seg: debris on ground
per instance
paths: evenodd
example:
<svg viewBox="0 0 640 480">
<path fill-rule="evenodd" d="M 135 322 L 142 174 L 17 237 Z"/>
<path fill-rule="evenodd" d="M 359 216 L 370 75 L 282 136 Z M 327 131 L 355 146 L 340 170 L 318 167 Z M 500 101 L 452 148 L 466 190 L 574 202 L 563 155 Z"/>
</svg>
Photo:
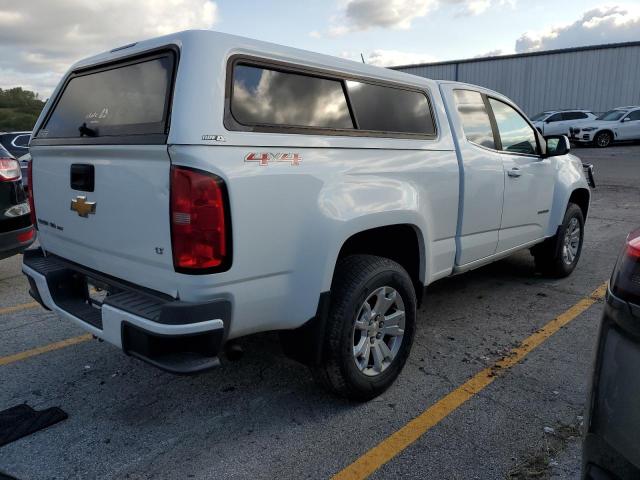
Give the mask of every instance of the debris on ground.
<svg viewBox="0 0 640 480">
<path fill-rule="evenodd" d="M 577 416 L 572 424 L 559 424 L 554 427 L 546 426 L 543 428 L 544 434 L 542 441 L 542 445 L 530 455 L 509 471 L 506 478 L 517 480 L 531 480 L 535 479 L 548 478 L 551 468 L 558 465 L 557 459 L 559 453 L 563 451 L 569 442 L 580 436 L 581 416 Z"/>
</svg>

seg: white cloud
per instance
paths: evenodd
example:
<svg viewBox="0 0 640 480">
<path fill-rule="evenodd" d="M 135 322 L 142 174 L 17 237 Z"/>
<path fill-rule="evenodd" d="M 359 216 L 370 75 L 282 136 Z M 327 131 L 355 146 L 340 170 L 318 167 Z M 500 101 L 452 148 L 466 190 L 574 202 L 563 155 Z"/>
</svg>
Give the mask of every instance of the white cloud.
<svg viewBox="0 0 640 480">
<path fill-rule="evenodd" d="M 430 9 L 434 8 L 437 3 L 437 0 L 349 0 L 344 9 L 344 24 L 333 27 L 333 33 L 344 33 L 352 31 L 366 30 L 373 27 L 408 29 L 415 18 L 425 16 Z"/>
<path fill-rule="evenodd" d="M 626 42 L 640 40 L 640 7 L 627 5 L 611 5 L 593 9 L 584 13 L 581 18 L 572 23 L 553 27 L 540 32 L 527 32 L 516 41 L 516 49 L 518 53 L 606 43 Z"/>
<path fill-rule="evenodd" d="M 476 0 L 467 2 L 467 10 L 472 14 L 477 15 L 482 13 L 490 7 L 491 3 L 489 0 Z"/>
<path fill-rule="evenodd" d="M 39 92 L 44 97 L 50 94 L 64 72 L 73 62 L 83 57 L 135 41 L 191 28 L 211 29 L 217 18 L 217 4 L 209 0 L 102 0 L 95 2 L 80 0 L 31 0 L 20 2 L 13 0 L 0 0 L 0 88 L 7 88 L 19 85 Z"/>
<path fill-rule="evenodd" d="M 512 47 L 511 49 L 507 48 L 503 49 L 499 48 L 477 55 L 475 55 L 474 58 L 492 57 L 497 56 L 501 56 L 514 54 L 515 52 Z"/>
<path fill-rule="evenodd" d="M 513 8 L 516 4 L 516 0 L 443 0 L 444 3 L 454 5 L 458 5 L 461 9 L 458 13 L 458 15 L 470 15 L 474 16 L 482 14 L 492 7 L 498 7 L 509 6 Z"/>
<path fill-rule="evenodd" d="M 365 59 L 367 63 L 382 67 L 392 66 L 407 65 L 411 64 L 433 62 L 437 60 L 437 59 L 431 55 L 427 54 L 390 50 L 378 49 L 371 51 Z"/>
<path fill-rule="evenodd" d="M 459 7 L 458 15 L 478 15 L 483 13 L 492 6 L 514 5 L 516 0 L 347 0 L 339 14 L 332 17 L 328 35 L 337 36 L 352 32 L 367 30 L 373 28 L 410 29 L 414 20 L 425 16 L 430 12 L 440 7 L 442 4 Z"/>
</svg>

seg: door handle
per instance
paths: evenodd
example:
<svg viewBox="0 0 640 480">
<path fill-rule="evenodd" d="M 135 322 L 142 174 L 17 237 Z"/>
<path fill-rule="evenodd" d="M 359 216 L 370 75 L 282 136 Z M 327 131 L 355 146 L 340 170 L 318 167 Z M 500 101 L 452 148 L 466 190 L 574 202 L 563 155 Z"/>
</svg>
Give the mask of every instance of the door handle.
<svg viewBox="0 0 640 480">
<path fill-rule="evenodd" d="M 507 172 L 508 176 L 511 177 L 516 178 L 521 176 L 521 172 L 519 168 L 515 167 L 513 168 Z"/>
</svg>

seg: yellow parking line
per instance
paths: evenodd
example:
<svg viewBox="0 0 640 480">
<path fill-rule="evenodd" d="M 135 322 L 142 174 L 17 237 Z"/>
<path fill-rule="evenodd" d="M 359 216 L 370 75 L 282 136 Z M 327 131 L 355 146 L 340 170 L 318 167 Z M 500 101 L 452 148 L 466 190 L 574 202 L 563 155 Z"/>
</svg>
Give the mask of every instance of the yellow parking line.
<svg viewBox="0 0 640 480">
<path fill-rule="evenodd" d="M 84 334 L 79 336 L 73 337 L 57 342 L 52 343 L 4 357 L 0 357 L 0 366 L 3 366 L 23 360 L 45 353 L 65 348 L 77 344 L 85 342 L 93 338 L 91 334 Z"/>
<path fill-rule="evenodd" d="M 486 368 L 442 398 L 418 416 L 374 447 L 333 477 L 334 480 L 346 480 L 365 479 L 408 447 L 459 407 L 493 382 L 496 377 L 518 363 L 528 354 L 599 300 L 603 298 L 608 284 L 604 283 L 589 296 L 583 299 L 523 341 L 519 347 L 513 349 L 502 359 L 490 367 Z"/>
<path fill-rule="evenodd" d="M 38 304 L 40 303 L 34 302 L 30 302 L 28 303 L 15 305 L 15 306 L 0 308 L 0 315 L 8 314 L 23 310 L 35 308 L 41 305 Z"/>
</svg>

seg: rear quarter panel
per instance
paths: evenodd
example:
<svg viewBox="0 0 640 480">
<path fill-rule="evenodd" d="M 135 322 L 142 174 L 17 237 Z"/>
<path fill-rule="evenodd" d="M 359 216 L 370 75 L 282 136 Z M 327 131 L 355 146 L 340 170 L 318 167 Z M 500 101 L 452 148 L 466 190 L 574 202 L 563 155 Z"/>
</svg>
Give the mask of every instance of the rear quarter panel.
<svg viewBox="0 0 640 480">
<path fill-rule="evenodd" d="M 412 224 L 421 232 L 426 250 L 426 283 L 435 275 L 450 273 L 455 251 L 454 239 L 457 216 L 457 161 L 452 151 L 406 151 L 342 149 L 332 148 L 320 149 L 293 147 L 303 160 L 296 166 L 282 162 L 261 166 L 256 162 L 245 162 L 245 156 L 256 148 L 244 147 L 173 146 L 169 150 L 173 163 L 203 169 L 221 176 L 228 186 L 232 224 L 233 264 L 228 272 L 204 277 L 181 275 L 179 296 L 186 301 L 230 295 L 234 304 L 232 336 L 265 329 L 292 328 L 315 316 L 320 293 L 330 290 L 335 263 L 343 243 L 354 233 L 384 225 Z"/>
<path fill-rule="evenodd" d="M 169 140 L 171 163 L 203 169 L 224 178 L 229 191 L 233 237 L 233 263 L 230 271 L 210 276 L 180 278 L 180 297 L 186 300 L 225 295 L 232 298 L 234 311 L 230 335 L 235 337 L 262 330 L 294 328 L 316 315 L 320 292 L 329 290 L 340 248 L 350 236 L 361 231 L 386 225 L 411 224 L 420 232 L 425 247 L 424 284 L 451 273 L 455 255 L 455 234 L 457 221 L 459 170 L 452 139 L 437 85 L 423 79 L 389 71 L 379 79 L 411 83 L 427 92 L 431 99 L 439 135 L 436 140 L 282 134 L 229 131 L 223 125 L 227 61 L 231 56 L 240 54 L 327 68 L 323 57 L 275 46 L 259 52 L 241 42 L 231 45 L 216 45 L 220 55 L 195 48 L 185 49 L 178 74 Z M 263 167 L 257 161 L 244 161 L 249 153 L 298 153 L 302 160 L 297 164 L 272 161 Z M 362 76 L 362 66 L 337 59 L 338 71 Z M 373 77 L 380 74 L 378 69 L 367 67 Z M 206 58 L 212 66 L 201 70 Z M 221 136 L 218 140 L 202 140 L 203 135 L 213 138 Z M 198 71 L 200 75 L 187 75 L 189 71 Z"/>
</svg>

